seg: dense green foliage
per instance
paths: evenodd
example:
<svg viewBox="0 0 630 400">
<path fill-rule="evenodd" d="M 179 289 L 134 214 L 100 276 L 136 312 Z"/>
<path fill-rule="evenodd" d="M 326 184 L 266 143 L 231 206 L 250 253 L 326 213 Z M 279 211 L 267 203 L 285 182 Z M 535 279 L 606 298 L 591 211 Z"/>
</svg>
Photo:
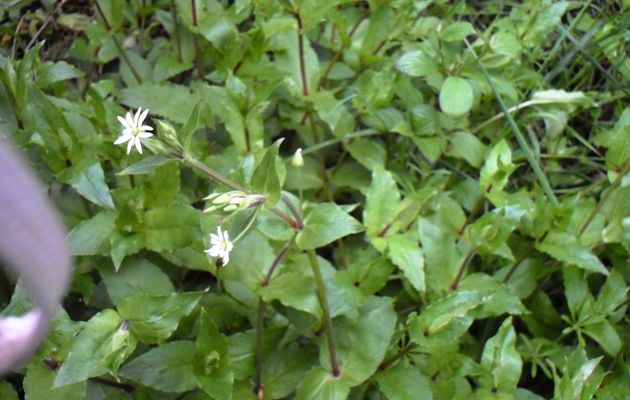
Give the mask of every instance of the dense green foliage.
<svg viewBox="0 0 630 400">
<path fill-rule="evenodd" d="M 0 381 L 0 399 L 70 399 L 437 399 L 630 399 L 627 298 L 630 275 L 630 132 L 628 34 L 628 1 L 526 1 L 304 0 L 150 0 L 46 1 L 16 0 L 0 5 L 3 50 L 0 62 L 0 119 L 3 129 L 31 161 L 64 216 L 77 265 L 71 290 L 44 344 L 30 363 Z M 146 107 L 155 136 L 142 140 L 143 154 L 113 144 L 123 129 L 116 117 Z M 29 307 L 24 291 L 2 280 L 3 315 L 19 314 Z M 233 246 L 227 265 L 205 253 L 218 226 L 229 232 Z"/>
</svg>

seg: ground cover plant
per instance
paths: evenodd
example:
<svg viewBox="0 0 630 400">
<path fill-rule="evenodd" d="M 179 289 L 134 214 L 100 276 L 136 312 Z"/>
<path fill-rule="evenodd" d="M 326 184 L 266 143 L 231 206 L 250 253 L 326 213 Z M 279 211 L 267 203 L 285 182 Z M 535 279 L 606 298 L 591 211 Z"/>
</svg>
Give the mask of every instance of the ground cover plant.
<svg viewBox="0 0 630 400">
<path fill-rule="evenodd" d="M 0 399 L 476 399 L 630 399 L 627 301 L 630 241 L 630 61 L 628 57 L 628 1 L 590 1 L 234 0 L 144 0 L 44 1 L 16 0 L 0 3 L 0 131 L 19 148 L 43 182 L 67 225 L 76 268 L 72 285 L 46 339 L 33 358 L 0 381 Z M 20 315 L 31 306 L 20 283 L 1 278 L 2 315 Z"/>
</svg>

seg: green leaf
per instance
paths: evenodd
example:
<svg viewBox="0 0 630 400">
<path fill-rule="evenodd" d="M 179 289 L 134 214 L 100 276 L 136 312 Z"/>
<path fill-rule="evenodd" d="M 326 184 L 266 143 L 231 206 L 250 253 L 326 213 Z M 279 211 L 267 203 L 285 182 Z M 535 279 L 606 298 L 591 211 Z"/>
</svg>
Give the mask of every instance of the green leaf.
<svg viewBox="0 0 630 400">
<path fill-rule="evenodd" d="M 166 295 L 137 294 L 133 297 L 127 298 L 119 305 L 118 310 L 121 317 L 129 322 L 129 330 L 141 341 L 149 344 L 162 342 L 170 337 L 177 328 L 181 319 L 191 313 L 195 308 L 201 298 L 202 293 L 196 292 L 190 292 L 186 293 L 173 293 Z"/>
<path fill-rule="evenodd" d="M 119 305 L 127 299 L 139 294 L 156 295 L 168 295 L 176 290 L 167 275 L 159 268 L 147 260 L 132 258 L 124 263 L 123 267 L 119 271 L 115 272 L 108 268 L 101 269 L 100 273 L 110 298 L 115 305 Z"/>
<path fill-rule="evenodd" d="M 301 383 L 305 375 L 313 365 L 317 363 L 317 353 L 314 349 L 294 344 L 285 349 L 273 349 L 269 357 L 265 358 L 263 369 L 263 379 L 265 395 L 266 398 L 275 399 L 285 398 L 295 391 L 296 387 Z"/>
<path fill-rule="evenodd" d="M 144 228 L 142 232 L 146 249 L 158 252 L 169 251 L 184 247 L 192 242 L 195 237 L 198 230 L 199 218 L 200 212 L 189 205 L 179 204 L 175 204 L 168 207 L 159 207 L 145 212 L 144 217 Z"/>
<path fill-rule="evenodd" d="M 152 349 L 138 357 L 134 359 L 123 367 L 120 372 L 121 376 L 155 389 L 169 393 L 182 393 L 193 389 L 197 387 L 197 379 L 194 372 L 193 364 L 196 347 L 194 343 L 189 341 L 173 341 Z"/>
<path fill-rule="evenodd" d="M 220 331 L 205 311 L 202 311 L 200 320 L 199 329 L 196 341 L 196 353 L 194 361 L 194 371 L 200 387 L 203 391 L 214 399 L 219 400 L 230 400 L 232 397 L 232 390 L 234 379 L 230 366 L 227 352 L 228 348 L 228 342 L 226 338 Z"/>
<path fill-rule="evenodd" d="M 296 241 L 300 248 L 306 250 L 319 248 L 348 235 L 361 232 L 363 229 L 360 223 L 334 203 L 320 203 L 309 206 L 304 219 L 304 229 L 298 233 Z"/>
<path fill-rule="evenodd" d="M 82 400 L 86 399 L 86 382 L 80 382 L 60 387 L 53 387 L 56 372 L 47 367 L 42 363 L 32 363 L 27 368 L 23 383 L 24 393 L 24 398 L 30 400 Z M 0 388 L 0 395 L 3 400 L 12 400 L 11 395 L 4 393 Z M 13 399 L 18 400 L 17 394 Z"/>
<path fill-rule="evenodd" d="M 115 231 L 115 220 L 117 213 L 109 211 L 104 211 L 97 214 L 90 219 L 81 222 L 75 226 L 69 234 L 69 239 L 72 249 L 72 254 L 77 256 L 82 255 L 107 255 L 109 250 L 109 240 L 111 236 Z"/>
<path fill-rule="evenodd" d="M 614 357 L 618 354 L 622 347 L 622 340 L 612 324 L 606 320 L 587 325 L 584 329 L 584 333 L 592 338 L 600 345 L 603 350 L 611 356 Z"/>
<path fill-rule="evenodd" d="M 384 371 L 380 372 L 375 375 L 379 388 L 385 395 L 388 399 L 407 400 L 413 400 L 420 399 L 433 400 L 433 395 L 429 383 L 425 376 L 414 366 L 399 363 Z"/>
<path fill-rule="evenodd" d="M 88 200 L 104 208 L 114 209 L 115 207 L 107 185 L 105 182 L 104 172 L 99 162 L 83 167 L 76 166 L 72 171 L 67 182 L 80 194 Z"/>
<path fill-rule="evenodd" d="M 447 42 L 452 41 L 457 41 L 465 39 L 467 36 L 475 34 L 475 30 L 472 25 L 468 22 L 464 21 L 460 21 L 449 25 L 449 26 L 440 33 L 440 39 Z"/>
<path fill-rule="evenodd" d="M 454 76 L 449 76 L 444 82 L 440 90 L 439 99 L 439 104 L 442 111 L 447 115 L 456 117 L 466 114 L 471 110 L 473 103 L 473 92 L 469 82 L 462 78 Z"/>
<path fill-rule="evenodd" d="M 578 240 L 572 235 L 562 232 L 549 232 L 541 243 L 536 243 L 536 249 L 548 254 L 557 260 L 561 261 L 570 265 L 574 265 L 588 271 L 601 273 L 607 275 L 608 271 L 598 258 L 587 248 L 580 244 Z"/>
<path fill-rule="evenodd" d="M 132 353 L 136 345 L 136 341 L 132 338 L 128 340 L 120 340 L 120 331 L 123 335 L 126 331 L 123 326 L 123 320 L 114 310 L 108 309 L 98 313 L 88 321 L 75 340 L 66 359 L 60 369 L 55 379 L 54 386 L 59 387 L 85 381 L 91 377 L 102 375 L 108 372 L 107 361 L 115 357 L 118 364 Z"/>
<path fill-rule="evenodd" d="M 339 379 L 351 386 L 355 386 L 367 380 L 377 369 L 383 360 L 393 334 L 397 318 L 391 298 L 371 296 L 367 298 L 359 310 L 359 318 L 351 319 L 346 317 L 335 319 L 335 331 L 338 357 L 341 368 L 341 375 Z M 322 365 L 329 366 L 327 345 L 323 342 L 320 348 L 320 358 Z M 360 342 L 362 346 L 356 346 Z"/>
<path fill-rule="evenodd" d="M 616 170 L 621 169 L 624 164 L 630 160 L 630 109 L 626 108 L 620 117 L 612 132 L 605 160 L 607 168 L 610 170 Z"/>
<path fill-rule="evenodd" d="M 85 75 L 82 71 L 64 61 L 58 61 L 56 62 L 47 62 L 40 64 L 37 68 L 37 75 L 36 86 L 41 89 L 45 88 L 54 83 L 66 80 L 79 78 Z"/>
<path fill-rule="evenodd" d="M 459 291 L 442 298 L 432 303 L 422 311 L 420 315 L 412 318 L 413 330 L 410 326 L 410 332 L 414 340 L 420 343 L 423 341 L 418 338 L 425 337 L 429 337 L 443 330 L 456 320 L 466 316 L 468 312 L 482 304 L 487 299 L 484 295 L 477 291 Z"/>
<path fill-rule="evenodd" d="M 142 160 L 127 167 L 117 174 L 121 175 L 125 175 L 146 174 L 153 171 L 157 168 L 169 162 L 175 160 L 171 157 L 163 154 L 155 154 L 157 155 L 152 155 L 143 159 Z"/>
<path fill-rule="evenodd" d="M 392 174 L 379 166 L 374 168 L 372 172 L 372 181 L 365 194 L 366 198 L 366 204 L 363 213 L 363 219 L 367 232 L 368 236 L 377 236 L 385 229 L 391 226 L 395 218 L 400 202 L 400 194 Z"/>
<path fill-rule="evenodd" d="M 342 380 L 335 377 L 328 371 L 318 365 L 308 372 L 297 387 L 295 400 L 313 400 L 317 399 L 338 400 L 346 400 L 350 391 L 350 386 Z"/>
<path fill-rule="evenodd" d="M 276 168 L 276 164 L 278 157 L 278 150 L 282 140 L 279 140 L 272 145 L 266 152 L 260 163 L 253 172 L 251 180 L 251 187 L 257 192 L 263 194 L 267 197 L 266 204 L 268 207 L 272 207 L 277 203 L 280 198 L 281 190 L 280 180 Z"/>
<path fill-rule="evenodd" d="M 320 321 L 322 314 L 322 310 L 316 295 L 316 290 L 315 281 L 312 275 L 307 268 L 300 268 L 300 269 L 280 274 L 272 279 L 269 285 L 260 289 L 260 294 L 266 302 L 277 300 L 286 306 L 294 308 L 298 310 L 306 312 L 312 315 Z"/>
<path fill-rule="evenodd" d="M 500 191 L 506 186 L 510 175 L 516 168 L 512 163 L 512 153 L 510 147 L 504 139 L 501 139 L 492 149 L 487 156 L 484 164 L 480 172 L 479 182 L 482 187 L 487 190 L 492 186 L 492 190 Z"/>
<path fill-rule="evenodd" d="M 561 399 L 590 399 L 603 380 L 603 375 L 595 373 L 598 365 L 603 357 L 599 357 L 592 359 L 587 359 L 585 350 L 580 348 L 574 351 L 564 365 L 562 372 L 562 378 L 558 377 L 554 369 L 554 381 L 555 385 L 554 392 L 554 398 Z"/>
<path fill-rule="evenodd" d="M 425 280 L 424 257 L 422 250 L 419 245 L 419 241 L 412 235 L 397 235 L 388 237 L 387 242 L 389 250 L 389 254 L 390 258 L 395 265 L 403 271 L 404 275 L 415 289 L 422 293 L 425 291 Z"/>
<path fill-rule="evenodd" d="M 347 150 L 355 160 L 366 168 L 371 170 L 378 167 L 384 169 L 387 156 L 385 149 L 375 141 L 362 138 L 353 139 L 352 143 L 346 144 L 345 146 Z"/>
<path fill-rule="evenodd" d="M 182 124 L 186 123 L 192 109 L 194 108 L 198 101 L 197 96 L 193 96 L 188 88 L 184 86 L 171 84 L 160 84 L 147 82 L 142 84 L 127 88 L 121 89 L 119 97 L 120 102 L 130 107 L 136 108 L 139 107 L 148 108 L 153 116 L 161 116 L 174 122 Z"/>
<path fill-rule="evenodd" d="M 10 383 L 4 380 L 0 382 L 0 398 L 7 400 L 18 400 L 18 396 L 17 393 Z M 39 387 L 43 387 L 46 386 L 37 381 L 35 381 L 37 386 Z M 50 395 L 46 398 L 50 399 Z"/>
<path fill-rule="evenodd" d="M 178 138 L 184 149 L 184 154 L 187 154 L 189 151 L 193 136 L 199 124 L 200 113 L 203 106 L 202 101 L 199 101 L 195 106 L 191 112 L 185 124 L 182 128 L 179 133 Z"/>
<path fill-rule="evenodd" d="M 486 342 L 481 359 L 481 366 L 483 373 L 480 378 L 480 383 L 482 387 L 491 388 L 503 393 L 512 393 L 520 379 L 523 362 L 520 355 L 515 346 L 516 342 L 516 334 L 512 325 L 512 316 L 504 320 L 495 336 L 491 338 Z"/>
<path fill-rule="evenodd" d="M 413 76 L 423 76 L 437 74 L 440 72 L 439 66 L 432 57 L 422 50 L 413 51 L 403 54 L 404 55 L 397 60 L 396 67 L 401 73 Z"/>
<path fill-rule="evenodd" d="M 483 144 L 476 136 L 464 131 L 456 131 L 449 138 L 449 140 L 456 154 L 457 154 L 465 160 L 472 166 L 476 168 L 480 167 L 484 159 L 485 152 L 485 148 Z"/>
</svg>

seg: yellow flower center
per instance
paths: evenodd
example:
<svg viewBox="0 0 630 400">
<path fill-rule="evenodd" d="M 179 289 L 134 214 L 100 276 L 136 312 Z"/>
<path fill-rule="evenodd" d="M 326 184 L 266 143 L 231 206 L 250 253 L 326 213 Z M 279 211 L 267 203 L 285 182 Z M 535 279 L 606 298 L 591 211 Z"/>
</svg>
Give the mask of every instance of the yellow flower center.
<svg viewBox="0 0 630 400">
<path fill-rule="evenodd" d="M 141 132 L 140 128 L 136 127 L 134 128 L 133 128 L 131 132 L 132 134 L 132 135 L 136 136 Z"/>
</svg>

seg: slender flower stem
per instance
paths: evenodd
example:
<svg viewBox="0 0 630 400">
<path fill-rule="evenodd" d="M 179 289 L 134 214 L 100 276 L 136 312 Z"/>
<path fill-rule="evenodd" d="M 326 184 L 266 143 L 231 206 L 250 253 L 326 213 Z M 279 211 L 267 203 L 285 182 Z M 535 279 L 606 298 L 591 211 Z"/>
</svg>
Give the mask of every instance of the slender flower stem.
<svg viewBox="0 0 630 400">
<path fill-rule="evenodd" d="M 256 369 L 254 381 L 254 392 L 259 400 L 264 400 L 264 386 L 262 382 L 262 373 L 263 363 L 262 344 L 264 325 L 264 315 L 266 307 L 265 301 L 260 296 L 259 300 L 257 313 L 256 334 L 256 347 L 255 351 L 256 365 Z"/>
<path fill-rule="evenodd" d="M 266 308 L 266 304 L 260 296 L 259 301 L 257 314 L 256 335 L 256 348 L 255 352 L 256 364 L 256 370 L 254 384 L 254 392 L 259 400 L 264 399 L 264 386 L 262 382 L 262 371 L 263 365 L 262 344 L 264 325 L 264 315 Z M 274 259 L 265 277 L 261 283 L 261 288 L 268 286 L 274 272 L 281 261 L 294 242 L 295 236 L 295 235 L 288 241 L 284 245 Z"/>
<path fill-rule="evenodd" d="M 340 370 L 336 354 L 336 350 L 334 333 L 327 295 L 316 254 L 314 250 L 308 250 L 307 252 L 315 280 L 319 301 L 323 311 L 324 325 L 327 337 L 328 347 L 333 377 L 338 377 L 340 374 Z"/>
<path fill-rule="evenodd" d="M 99 4 L 98 1 L 94 1 L 97 11 L 99 15 L 103 21 L 108 31 L 110 31 L 112 39 L 120 55 L 123 60 L 128 66 L 132 74 L 138 83 L 144 83 L 140 75 L 131 62 L 126 53 L 123 49 L 121 44 L 116 37 L 114 32 L 112 32 L 112 27 Z"/>
<path fill-rule="evenodd" d="M 309 96 L 309 91 L 307 77 L 306 73 L 305 58 L 304 43 L 303 30 L 303 26 L 301 18 L 298 12 L 294 14 L 298 24 L 298 31 L 297 29 L 298 39 L 299 62 L 302 84 L 302 94 L 305 96 Z"/>
<path fill-rule="evenodd" d="M 300 210 L 296 207 L 288 196 L 284 193 L 281 194 L 281 199 L 283 202 L 287 207 L 293 216 L 298 225 L 296 229 L 300 230 L 304 227 Z"/>
<path fill-rule="evenodd" d="M 197 34 L 193 32 L 193 41 L 195 53 L 195 59 L 196 67 L 199 78 L 203 78 L 204 73 L 201 62 L 201 53 Z M 198 24 L 197 17 L 196 5 L 195 0 L 191 0 L 192 18 L 192 25 L 196 28 Z"/>
<path fill-rule="evenodd" d="M 181 160 L 187 164 L 203 173 L 213 179 L 233 189 L 248 193 L 249 191 L 237 183 L 223 176 L 214 170 L 202 163 L 192 158 L 182 157 Z M 278 216 L 294 229 L 298 229 L 300 225 L 299 223 L 284 212 L 276 207 L 268 209 Z"/>
<path fill-rule="evenodd" d="M 171 11 L 173 22 L 173 33 L 176 45 L 178 57 L 179 62 L 183 62 L 183 59 L 181 47 L 181 41 L 179 31 L 178 21 L 177 14 L 177 10 L 175 0 L 171 0 Z"/>
</svg>

